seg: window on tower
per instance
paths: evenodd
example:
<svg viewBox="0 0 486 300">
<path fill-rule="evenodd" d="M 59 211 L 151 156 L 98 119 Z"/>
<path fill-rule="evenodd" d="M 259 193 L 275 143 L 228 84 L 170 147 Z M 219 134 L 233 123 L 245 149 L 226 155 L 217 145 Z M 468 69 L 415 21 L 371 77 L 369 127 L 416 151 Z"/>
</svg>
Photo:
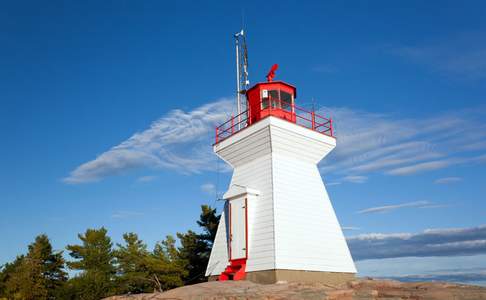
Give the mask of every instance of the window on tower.
<svg viewBox="0 0 486 300">
<path fill-rule="evenodd" d="M 272 110 L 273 108 L 282 109 L 291 112 L 293 103 L 293 94 L 280 90 L 262 90 L 262 95 L 261 109 L 267 109 L 271 105 Z"/>
<path fill-rule="evenodd" d="M 279 107 L 279 90 L 263 90 L 262 93 L 262 109 L 264 109 L 268 108 L 270 104 L 268 103 L 271 103 L 273 109 Z"/>
<path fill-rule="evenodd" d="M 290 111 L 292 110 L 292 95 L 289 93 L 282 91 L 280 91 L 281 108 L 285 110 Z"/>
<path fill-rule="evenodd" d="M 269 93 L 269 97 L 271 102 L 272 108 L 278 108 L 279 106 L 279 90 L 270 90 Z"/>
</svg>

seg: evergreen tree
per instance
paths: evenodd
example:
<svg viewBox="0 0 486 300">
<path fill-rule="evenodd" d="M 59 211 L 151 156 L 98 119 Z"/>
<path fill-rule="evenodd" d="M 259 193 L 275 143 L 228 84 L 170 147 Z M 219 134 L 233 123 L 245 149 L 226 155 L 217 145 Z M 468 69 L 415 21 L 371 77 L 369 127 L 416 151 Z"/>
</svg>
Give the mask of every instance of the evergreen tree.
<svg viewBox="0 0 486 300">
<path fill-rule="evenodd" d="M 198 234 L 190 230 L 186 233 L 178 233 L 177 235 L 181 243 L 179 250 L 180 257 L 187 262 L 188 276 L 185 277 L 185 284 L 192 284 L 206 281 L 205 272 L 214 240 L 216 235 L 217 229 L 219 223 L 220 215 L 217 215 L 217 210 L 207 205 L 202 205 L 200 217 L 197 223 L 203 230 L 203 234 Z"/>
<path fill-rule="evenodd" d="M 184 278 L 188 277 L 188 272 L 186 268 L 187 264 L 187 261 L 183 259 L 175 245 L 175 239 L 171 236 L 167 236 L 166 239 L 156 245 L 153 252 L 150 257 L 150 265 L 153 272 L 154 279 L 158 281 L 160 290 L 166 290 L 184 285 Z"/>
<path fill-rule="evenodd" d="M 216 208 L 211 208 L 211 206 L 206 205 L 202 205 L 201 208 L 202 211 L 200 215 L 200 220 L 197 221 L 197 224 L 203 229 L 203 233 L 201 236 L 202 239 L 207 242 L 211 249 L 216 235 L 219 222 L 221 216 L 217 214 Z"/>
<path fill-rule="evenodd" d="M 5 284 L 5 290 L 8 298 L 28 300 L 33 299 L 55 299 L 60 289 L 67 279 L 67 275 L 64 269 L 64 260 L 61 252 L 54 253 L 47 235 L 40 235 L 34 240 L 36 241 L 28 246 L 29 250 L 26 256 L 18 258 L 13 264 L 9 266 L 10 272 Z"/>
<path fill-rule="evenodd" d="M 5 299 L 12 298 L 11 291 L 8 289 L 9 287 L 7 283 L 11 280 L 12 276 L 14 276 L 15 272 L 19 267 L 22 263 L 24 258 L 24 255 L 20 255 L 11 263 L 7 263 L 0 268 L 0 299 Z"/>
<path fill-rule="evenodd" d="M 107 231 L 104 227 L 99 229 L 90 229 L 86 230 L 85 234 L 77 234 L 82 243 L 79 245 L 69 245 L 66 247 L 70 256 L 76 260 L 66 263 L 70 269 L 82 271 L 71 283 L 79 298 L 89 300 L 97 300 L 112 295 L 115 291 L 114 281 L 116 273 L 115 262 L 111 239 L 107 234 Z"/>
<path fill-rule="evenodd" d="M 208 259 L 206 258 L 207 246 L 203 239 L 201 239 L 199 235 L 194 232 L 190 230 L 186 233 L 177 233 L 177 237 L 179 238 L 181 245 L 179 248 L 179 254 L 181 258 L 186 261 L 186 267 L 188 274 L 184 279 L 184 284 L 192 284 L 206 281 L 205 280 L 205 270 L 207 265 Z"/>
<path fill-rule="evenodd" d="M 114 252 L 117 259 L 118 266 L 120 293 L 136 293 L 157 291 L 161 291 L 180 286 L 183 284 L 182 277 L 186 275 L 185 265 L 179 258 L 174 239 L 169 236 L 166 240 L 156 244 L 153 254 L 147 251 L 147 246 L 133 233 L 124 234 L 125 245 L 118 244 L 118 249 Z"/>
<path fill-rule="evenodd" d="M 149 267 L 147 261 L 148 261 L 149 253 L 147 250 L 147 246 L 141 241 L 135 233 L 127 233 L 123 235 L 125 245 L 117 244 L 118 249 L 114 251 L 117 262 L 119 276 L 118 280 L 119 284 L 118 289 L 119 287 L 121 293 L 138 293 L 150 291 L 152 284 L 151 280 L 149 279 L 150 273 Z"/>
</svg>

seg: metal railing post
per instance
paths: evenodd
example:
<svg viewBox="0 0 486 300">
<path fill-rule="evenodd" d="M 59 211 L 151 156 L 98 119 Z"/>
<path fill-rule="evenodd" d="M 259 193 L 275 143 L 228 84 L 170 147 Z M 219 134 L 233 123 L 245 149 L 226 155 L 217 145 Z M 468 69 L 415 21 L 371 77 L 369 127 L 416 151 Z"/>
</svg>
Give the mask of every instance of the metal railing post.
<svg viewBox="0 0 486 300">
<path fill-rule="evenodd" d="M 333 137 L 334 135 L 333 136 L 333 131 L 332 118 L 329 119 L 329 123 L 330 127 L 329 125 L 330 129 L 330 136 Z"/>
<path fill-rule="evenodd" d="M 313 130 L 317 129 L 315 127 L 315 111 L 312 111 L 311 114 L 311 120 L 312 126 L 312 130 Z"/>
<path fill-rule="evenodd" d="M 231 121 L 231 134 L 234 134 L 234 117 L 232 114 Z"/>
<path fill-rule="evenodd" d="M 219 135 L 218 131 L 219 127 L 216 127 L 215 130 L 215 142 L 217 145 L 218 141 L 218 135 Z"/>
</svg>

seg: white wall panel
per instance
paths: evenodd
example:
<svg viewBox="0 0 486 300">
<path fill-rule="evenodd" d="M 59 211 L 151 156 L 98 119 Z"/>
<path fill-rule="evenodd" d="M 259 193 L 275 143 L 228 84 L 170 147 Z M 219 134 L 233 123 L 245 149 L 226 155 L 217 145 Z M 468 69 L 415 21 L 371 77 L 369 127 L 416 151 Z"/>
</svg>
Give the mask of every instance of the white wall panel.
<svg viewBox="0 0 486 300">
<path fill-rule="evenodd" d="M 316 165 L 278 152 L 273 152 L 273 173 L 275 217 L 276 263 L 276 269 L 287 269 L 342 272 L 356 272 L 355 268 L 340 226 L 326 192 Z M 305 152 L 300 153 L 304 156 Z"/>
<path fill-rule="evenodd" d="M 239 165 L 235 169 L 230 185 L 240 185 L 258 190 L 261 193 L 257 196 L 249 196 L 247 202 L 248 208 L 248 250 L 247 271 L 252 271 L 273 269 L 275 265 L 274 258 L 274 236 L 273 213 L 271 156 L 269 153 L 264 156 L 254 159 L 247 163 Z"/>
<path fill-rule="evenodd" d="M 225 269 L 228 264 L 229 260 L 228 250 L 227 245 L 227 238 L 226 215 L 224 210 L 221 216 L 216 235 L 211 252 L 205 276 L 220 275 Z"/>
<path fill-rule="evenodd" d="M 280 119 L 272 117 L 268 117 L 214 146 L 214 151 L 235 169 L 230 185 L 238 185 L 258 190 L 261 194 L 248 196 L 248 249 L 247 272 L 263 270 L 284 269 L 339 272 L 356 272 L 356 270 L 340 227 L 316 164 L 336 146 L 335 139 Z M 220 224 L 208 269 L 218 260 L 228 260 L 226 236 L 221 233 L 222 228 Z M 210 274 L 218 274 L 222 272 L 219 267 Z"/>
</svg>

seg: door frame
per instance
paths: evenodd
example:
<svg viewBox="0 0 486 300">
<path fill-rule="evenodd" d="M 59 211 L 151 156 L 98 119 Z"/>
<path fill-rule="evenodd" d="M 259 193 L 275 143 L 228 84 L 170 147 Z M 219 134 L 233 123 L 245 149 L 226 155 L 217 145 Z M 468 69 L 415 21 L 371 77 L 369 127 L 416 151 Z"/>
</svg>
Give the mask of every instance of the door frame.
<svg viewBox="0 0 486 300">
<path fill-rule="evenodd" d="M 241 258 L 237 258 L 236 260 L 245 259 L 245 261 L 248 257 L 248 198 L 246 197 L 244 198 L 245 212 L 245 257 Z M 229 261 L 233 260 L 232 255 L 232 248 L 231 246 L 233 237 L 232 232 L 232 216 L 231 211 L 232 207 L 231 202 L 233 200 L 229 200 L 228 206 L 229 214 L 229 244 L 228 242 L 229 248 Z"/>
</svg>

